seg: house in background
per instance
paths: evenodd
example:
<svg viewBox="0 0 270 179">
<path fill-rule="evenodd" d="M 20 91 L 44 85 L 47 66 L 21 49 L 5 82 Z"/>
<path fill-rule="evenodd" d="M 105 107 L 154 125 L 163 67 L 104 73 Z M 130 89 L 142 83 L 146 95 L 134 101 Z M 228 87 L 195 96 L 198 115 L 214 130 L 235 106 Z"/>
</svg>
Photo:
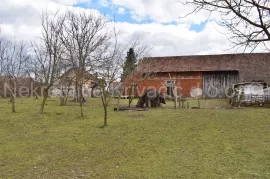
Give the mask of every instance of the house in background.
<svg viewBox="0 0 270 179">
<path fill-rule="evenodd" d="M 51 96 L 59 96 L 63 95 L 64 92 L 66 96 L 66 97 L 70 97 L 75 98 L 79 96 L 78 93 L 78 85 L 76 81 L 76 69 L 72 68 L 71 68 L 61 75 L 61 76 L 54 85 L 51 90 Z M 85 72 L 83 76 L 84 76 L 83 93 L 84 97 L 100 97 L 101 93 L 101 90 L 98 84 L 97 78 L 93 75 L 86 71 Z M 109 88 L 109 92 L 114 95 L 118 96 L 120 91 L 121 91 L 122 83 L 120 82 L 114 82 L 110 84 Z"/>
<path fill-rule="evenodd" d="M 134 80 L 137 81 L 142 78 L 146 74 L 152 73 L 153 75 L 139 83 L 135 90 L 135 96 L 140 96 L 148 89 L 154 89 L 168 95 L 173 96 L 176 92 L 186 97 L 197 97 L 212 98 L 225 97 L 228 93 L 233 84 L 244 81 L 248 81 L 257 80 L 264 81 L 270 84 L 270 53 L 250 53 L 248 54 L 233 54 L 211 55 L 182 56 L 162 57 L 152 57 L 141 60 L 138 65 L 139 73 L 134 75 Z M 125 95 L 129 94 L 128 88 L 130 88 L 131 81 L 128 77 L 124 82 L 125 90 Z"/>
<path fill-rule="evenodd" d="M 15 86 L 16 88 L 16 96 L 19 97 L 29 97 L 33 96 L 40 95 L 40 83 L 39 83 L 32 78 L 30 77 L 17 77 Z M 6 76 L 0 76 L 0 98 L 6 97 L 10 97 L 13 92 L 11 87 L 10 86 L 10 78 Z"/>
<path fill-rule="evenodd" d="M 76 78 L 76 68 L 71 68 L 64 72 L 54 85 L 51 92 L 52 96 L 59 96 L 63 94 L 61 93 L 66 93 L 64 94 L 68 96 L 66 97 L 71 97 L 75 98 L 77 96 L 78 98 L 78 84 Z M 83 82 L 84 80 L 83 87 L 83 91 L 84 97 L 91 97 L 92 95 L 92 90 L 97 84 L 95 81 L 96 78 L 91 74 L 88 72 L 86 70 L 83 76 L 84 77 Z"/>
</svg>

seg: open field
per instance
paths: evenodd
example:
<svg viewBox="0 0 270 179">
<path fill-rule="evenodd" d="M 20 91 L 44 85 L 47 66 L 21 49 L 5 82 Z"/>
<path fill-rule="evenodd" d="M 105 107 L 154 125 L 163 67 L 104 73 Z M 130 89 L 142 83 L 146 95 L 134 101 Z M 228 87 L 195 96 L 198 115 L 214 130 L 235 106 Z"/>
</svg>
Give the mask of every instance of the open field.
<svg viewBox="0 0 270 179">
<path fill-rule="evenodd" d="M 116 112 L 112 111 L 113 106 L 110 106 L 108 123 L 109 127 L 101 128 L 103 121 L 103 111 L 99 99 L 92 99 L 88 101 L 88 106 L 84 108 L 85 118 L 80 118 L 79 106 L 59 106 L 59 98 L 50 98 L 47 103 L 44 117 L 37 114 L 42 100 L 26 99 L 17 99 L 17 112 L 12 114 L 8 99 L 0 99 L 0 178 L 139 178 L 238 178 L 270 178 L 270 110 L 266 108 L 222 109 L 197 109 L 191 110 L 155 109 L 144 112 Z M 214 103 L 209 100 L 202 101 L 202 105 L 206 106 Z M 128 100 L 121 100 L 122 105 Z M 197 106 L 195 102 L 190 105 Z M 172 106 L 171 102 L 166 106 Z"/>
</svg>

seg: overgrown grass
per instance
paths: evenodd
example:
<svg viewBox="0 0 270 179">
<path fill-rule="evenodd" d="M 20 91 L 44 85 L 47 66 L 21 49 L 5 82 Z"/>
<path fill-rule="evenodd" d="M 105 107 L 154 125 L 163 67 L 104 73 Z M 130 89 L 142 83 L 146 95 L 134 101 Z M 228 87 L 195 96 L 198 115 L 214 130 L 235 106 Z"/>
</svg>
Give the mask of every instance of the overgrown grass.
<svg viewBox="0 0 270 179">
<path fill-rule="evenodd" d="M 109 124 L 108 128 L 102 128 L 103 120 L 103 111 L 98 98 L 88 100 L 88 105 L 84 109 L 86 117 L 81 119 L 78 106 L 59 106 L 59 99 L 50 98 L 47 103 L 44 117 L 38 114 L 41 101 L 32 99 L 17 99 L 17 112 L 12 114 L 9 99 L 0 99 L 0 178 L 138 178 L 244 178 L 270 178 L 270 110 L 262 108 L 252 108 L 227 110 L 219 109 L 182 110 L 164 109 L 155 109 L 144 112 L 114 112 L 110 105 L 109 118 Z M 127 100 L 122 100 L 122 104 L 127 104 Z"/>
</svg>

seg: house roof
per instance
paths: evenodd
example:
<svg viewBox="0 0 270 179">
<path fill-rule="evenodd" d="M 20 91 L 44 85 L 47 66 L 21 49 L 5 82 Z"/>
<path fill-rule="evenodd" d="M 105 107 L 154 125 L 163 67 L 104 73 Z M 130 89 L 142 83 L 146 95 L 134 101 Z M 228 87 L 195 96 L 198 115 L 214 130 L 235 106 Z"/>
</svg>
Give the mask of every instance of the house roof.
<svg viewBox="0 0 270 179">
<path fill-rule="evenodd" d="M 36 85 L 36 83 L 33 78 L 29 77 L 18 77 L 16 78 L 17 82 L 16 80 L 17 85 L 22 86 L 26 86 L 32 84 L 30 83 L 35 83 Z M 7 76 L 0 76 L 0 85 L 1 83 L 0 87 L 0 89 L 2 84 L 2 88 L 4 83 L 8 83 L 10 82 L 10 78 Z M 0 90 L 1 92 L 1 88 Z"/>
<path fill-rule="evenodd" d="M 62 74 L 60 78 L 63 78 L 61 79 L 68 77 L 68 78 L 73 77 L 75 78 L 76 75 L 75 72 L 78 68 L 74 68 L 74 67 L 69 69 L 63 74 Z M 85 71 L 84 74 L 84 78 L 87 80 L 94 80 L 96 79 L 94 75 L 91 74 L 87 71 Z"/>
<path fill-rule="evenodd" d="M 232 54 L 210 55 L 205 55 L 185 56 L 181 56 L 159 57 L 149 57 L 142 59 L 139 63 L 139 70 L 144 73 L 149 72 L 176 72 L 199 71 L 238 71 L 241 65 L 247 66 L 252 60 L 254 64 L 254 60 L 260 62 L 261 59 L 270 61 L 270 53 L 249 53 L 247 54 Z"/>
</svg>

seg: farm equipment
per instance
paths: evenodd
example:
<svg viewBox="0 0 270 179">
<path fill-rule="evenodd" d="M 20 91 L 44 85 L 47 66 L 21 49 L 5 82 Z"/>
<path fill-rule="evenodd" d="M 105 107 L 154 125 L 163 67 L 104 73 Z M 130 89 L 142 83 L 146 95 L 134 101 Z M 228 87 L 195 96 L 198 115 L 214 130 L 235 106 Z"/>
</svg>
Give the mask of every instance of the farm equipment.
<svg viewBox="0 0 270 179">
<path fill-rule="evenodd" d="M 270 102 L 270 89 L 267 84 L 267 83 L 259 81 L 260 82 L 256 82 L 254 81 L 252 82 L 247 82 L 235 84 L 232 87 L 232 93 L 229 98 L 229 102 L 231 106 L 237 105 L 240 106 L 241 104 L 250 105 L 263 105 L 266 103 Z"/>
</svg>

